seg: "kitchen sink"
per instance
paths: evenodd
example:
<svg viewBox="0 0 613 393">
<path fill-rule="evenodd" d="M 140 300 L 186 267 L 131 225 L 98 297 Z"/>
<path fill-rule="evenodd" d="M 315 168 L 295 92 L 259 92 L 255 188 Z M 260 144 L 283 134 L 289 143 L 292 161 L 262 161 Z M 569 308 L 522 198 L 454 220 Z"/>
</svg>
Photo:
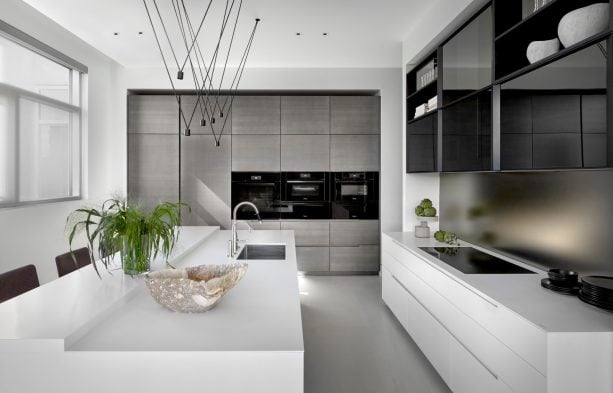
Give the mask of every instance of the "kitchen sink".
<svg viewBox="0 0 613 393">
<path fill-rule="evenodd" d="M 285 244 L 246 244 L 236 259 L 239 260 L 285 260 L 286 254 Z"/>
</svg>

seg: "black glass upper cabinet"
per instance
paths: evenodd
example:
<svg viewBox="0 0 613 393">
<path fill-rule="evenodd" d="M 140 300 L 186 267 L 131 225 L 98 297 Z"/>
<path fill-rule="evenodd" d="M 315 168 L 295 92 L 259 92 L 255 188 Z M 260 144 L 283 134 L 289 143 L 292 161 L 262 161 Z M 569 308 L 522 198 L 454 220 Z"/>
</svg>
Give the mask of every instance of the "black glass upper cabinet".
<svg viewBox="0 0 613 393">
<path fill-rule="evenodd" d="M 490 85 L 492 81 L 492 56 L 493 44 L 492 11 L 491 6 L 486 8 L 478 14 L 442 46 L 442 74 L 443 105 L 449 104 L 473 92 L 484 88 Z"/>
<path fill-rule="evenodd" d="M 603 41 L 501 85 L 501 170 L 598 168 L 607 167 L 607 145 L 611 142 L 607 124 L 607 65 L 606 54 L 607 42 Z"/>
</svg>

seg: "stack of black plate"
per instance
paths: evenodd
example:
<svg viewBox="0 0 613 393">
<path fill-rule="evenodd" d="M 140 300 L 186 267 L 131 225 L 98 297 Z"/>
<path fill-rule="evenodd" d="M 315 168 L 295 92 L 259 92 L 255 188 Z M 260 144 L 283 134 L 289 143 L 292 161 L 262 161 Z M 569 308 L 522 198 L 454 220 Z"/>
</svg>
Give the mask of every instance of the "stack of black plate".
<svg viewBox="0 0 613 393">
<path fill-rule="evenodd" d="M 560 269 L 550 269 L 548 273 L 549 278 L 541 279 L 541 285 L 545 288 L 566 295 L 576 295 L 579 293 L 580 287 L 578 283 L 578 275 L 575 271 Z"/>
<path fill-rule="evenodd" d="M 582 286 L 578 297 L 584 302 L 606 310 L 613 311 L 613 277 L 601 276 L 586 276 L 582 278 Z"/>
</svg>

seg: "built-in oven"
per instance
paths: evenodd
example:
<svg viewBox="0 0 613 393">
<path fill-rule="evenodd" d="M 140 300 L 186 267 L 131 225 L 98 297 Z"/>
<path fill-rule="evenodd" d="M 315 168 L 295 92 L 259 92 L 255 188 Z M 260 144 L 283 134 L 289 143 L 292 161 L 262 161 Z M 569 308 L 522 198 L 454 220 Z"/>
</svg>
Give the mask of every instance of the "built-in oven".
<svg viewBox="0 0 613 393">
<path fill-rule="evenodd" d="M 329 185 L 327 172 L 283 172 L 282 177 L 285 195 L 284 199 L 288 201 L 328 201 L 328 189 Z"/>
<path fill-rule="evenodd" d="M 281 195 L 282 191 L 281 182 L 281 174 L 270 172 L 232 172 L 231 193 L 232 209 L 241 202 L 246 201 L 254 203 L 258 208 L 262 219 L 280 219 L 283 211 L 288 209 L 288 205 L 281 203 Z M 237 218 L 245 220 L 257 219 L 255 213 L 251 210 L 247 208 L 237 212 Z"/>
<path fill-rule="evenodd" d="M 325 172 L 282 172 L 283 194 L 282 196 L 285 204 L 289 207 L 288 211 L 282 213 L 282 218 L 289 219 L 330 219 L 329 188 L 329 173 Z"/>
<path fill-rule="evenodd" d="M 336 172 L 332 174 L 332 218 L 336 219 L 379 219 L 379 172 Z"/>
</svg>

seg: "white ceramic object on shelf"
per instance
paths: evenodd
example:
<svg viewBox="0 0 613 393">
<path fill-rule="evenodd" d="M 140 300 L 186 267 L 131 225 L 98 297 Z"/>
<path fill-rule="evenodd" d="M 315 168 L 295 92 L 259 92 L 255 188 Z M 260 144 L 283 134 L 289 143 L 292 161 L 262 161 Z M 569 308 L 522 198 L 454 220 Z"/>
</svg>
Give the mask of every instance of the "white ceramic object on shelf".
<svg viewBox="0 0 613 393">
<path fill-rule="evenodd" d="M 438 221 L 438 217 L 426 217 L 418 216 L 418 220 L 420 221 L 420 225 L 415 226 L 415 237 L 422 238 L 426 238 L 430 237 L 430 229 L 428 225 L 428 222 L 436 222 Z"/>
<path fill-rule="evenodd" d="M 224 265 L 203 265 L 181 269 L 167 269 L 146 274 L 144 279 L 152 297 L 161 305 L 173 311 L 192 313 L 207 311 L 214 307 L 221 298 L 241 280 L 247 269 L 248 265 L 244 263 L 235 263 Z"/>
<path fill-rule="evenodd" d="M 529 44 L 527 50 L 526 54 L 529 61 L 532 64 L 542 59 L 552 55 L 556 53 L 560 50 L 560 42 L 558 38 L 554 38 L 554 39 L 542 41 L 534 41 Z"/>
<path fill-rule="evenodd" d="M 560 21 L 558 27 L 558 34 L 560 41 L 564 47 L 568 47 L 606 30 L 609 24 L 609 3 L 597 3 L 574 10 L 565 15 Z"/>
</svg>

